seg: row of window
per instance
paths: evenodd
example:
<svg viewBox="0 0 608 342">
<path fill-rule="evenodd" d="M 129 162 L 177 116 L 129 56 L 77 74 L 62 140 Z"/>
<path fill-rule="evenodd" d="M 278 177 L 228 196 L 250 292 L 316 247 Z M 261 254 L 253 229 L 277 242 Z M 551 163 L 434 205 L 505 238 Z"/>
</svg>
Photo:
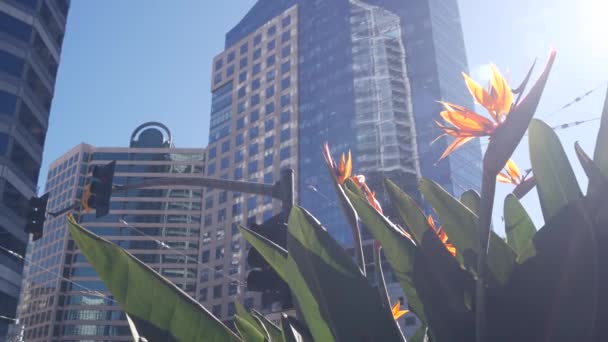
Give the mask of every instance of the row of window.
<svg viewBox="0 0 608 342">
<path fill-rule="evenodd" d="M 291 157 L 291 146 L 281 147 L 279 151 L 279 160 L 283 161 Z M 260 154 L 260 145 L 257 143 L 252 143 L 248 145 L 248 153 L 250 158 Z M 258 171 L 259 171 L 257 159 L 249 162 L 247 170 L 250 175 Z M 264 139 L 264 150 L 266 151 L 274 147 L 274 136 L 270 136 Z M 207 176 L 215 176 L 217 171 L 215 163 L 210 163 L 207 167 Z M 229 168 L 229 157 L 225 157 L 220 160 L 220 172 Z M 264 167 L 272 166 L 274 157 L 271 153 L 264 156 Z M 234 153 L 234 163 L 240 163 L 244 160 L 242 149 Z M 281 133 L 281 142 L 288 141 L 290 137 L 290 130 L 283 130 Z M 236 167 L 234 179 L 240 179 L 243 177 L 242 172 L 242 167 Z"/>
<path fill-rule="evenodd" d="M 267 37 L 271 38 L 275 36 L 277 32 L 277 28 L 276 25 L 272 25 L 266 30 Z M 244 42 L 239 48 L 240 55 L 243 55 L 247 53 L 249 48 L 249 42 Z M 287 16 L 282 19 L 282 23 L 281 25 L 283 29 L 287 28 L 291 23 L 291 16 Z M 254 36 L 253 41 L 253 46 L 259 46 L 262 42 L 262 35 L 261 33 Z M 236 51 L 232 51 L 227 54 L 227 63 L 231 63 L 236 57 Z M 217 70 L 221 69 L 224 63 L 224 59 L 218 59 L 215 63 L 215 69 Z M 288 41 L 290 38 L 290 31 L 285 31 L 282 35 L 282 41 Z M 267 46 L 268 48 L 270 41 Z"/>
</svg>

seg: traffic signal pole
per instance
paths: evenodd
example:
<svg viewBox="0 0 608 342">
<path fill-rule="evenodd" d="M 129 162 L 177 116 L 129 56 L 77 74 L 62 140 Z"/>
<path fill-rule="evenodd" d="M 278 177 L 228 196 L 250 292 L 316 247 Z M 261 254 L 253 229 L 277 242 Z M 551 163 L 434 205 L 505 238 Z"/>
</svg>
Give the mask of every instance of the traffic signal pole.
<svg viewBox="0 0 608 342">
<path fill-rule="evenodd" d="M 258 195 L 269 196 L 282 201 L 282 210 L 285 215 L 286 221 L 289 213 L 295 202 L 295 195 L 294 172 L 291 168 L 281 170 L 280 180 L 274 184 L 270 184 L 249 182 L 228 180 L 206 177 L 163 178 L 156 178 L 134 184 L 118 185 L 113 185 L 113 192 L 125 192 L 129 190 L 149 188 L 160 186 L 185 186 L 210 188 Z"/>
</svg>

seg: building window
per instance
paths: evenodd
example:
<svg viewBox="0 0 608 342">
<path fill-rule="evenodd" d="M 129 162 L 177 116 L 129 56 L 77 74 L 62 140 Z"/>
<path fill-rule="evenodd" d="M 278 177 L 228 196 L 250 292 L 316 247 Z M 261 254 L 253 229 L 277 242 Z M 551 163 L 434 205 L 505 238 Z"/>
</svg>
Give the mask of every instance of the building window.
<svg viewBox="0 0 608 342">
<path fill-rule="evenodd" d="M 276 34 L 277 29 L 274 25 L 270 27 L 267 31 L 267 35 L 270 36 L 274 36 L 272 35 Z"/>
<path fill-rule="evenodd" d="M 252 211 L 256 209 L 256 205 L 257 205 L 256 201 L 257 197 L 253 196 L 247 199 L 247 207 L 248 211 Z"/>
<path fill-rule="evenodd" d="M 219 84 L 222 80 L 222 75 L 219 73 L 218 72 L 215 76 L 214 80 L 214 84 Z"/>
<path fill-rule="evenodd" d="M 235 138 L 235 145 L 237 146 L 241 146 L 244 142 L 244 138 L 243 133 L 239 133 Z"/>
<path fill-rule="evenodd" d="M 269 67 L 273 66 L 274 65 L 276 61 L 276 56 L 274 55 L 270 55 L 272 56 L 267 57 L 266 62 L 266 66 Z"/>
<path fill-rule="evenodd" d="M 258 94 L 251 96 L 251 106 L 253 107 L 259 104 L 260 102 L 260 95 Z"/>
<path fill-rule="evenodd" d="M 217 153 L 216 147 L 211 147 L 209 150 L 208 154 L 208 158 L 211 159 L 215 158 Z"/>
<path fill-rule="evenodd" d="M 281 54 L 282 58 L 284 58 L 288 57 L 291 53 L 291 45 L 286 45 L 286 46 L 282 48 Z"/>
<path fill-rule="evenodd" d="M 249 145 L 249 156 L 251 157 L 257 155 L 258 151 L 258 144 L 256 143 L 254 143 Z"/>
<path fill-rule="evenodd" d="M 223 157 L 220 162 L 220 166 L 221 170 L 223 170 L 227 169 L 229 165 L 229 161 L 228 157 Z"/>
<path fill-rule="evenodd" d="M 290 158 L 290 147 L 285 147 L 280 150 L 280 160 L 282 161 L 286 159 Z"/>
<path fill-rule="evenodd" d="M 291 66 L 291 62 L 289 61 L 285 61 L 287 62 L 282 63 L 281 67 L 281 71 L 283 74 L 289 72 Z"/>
<path fill-rule="evenodd" d="M 221 260 L 223 259 L 225 254 L 224 251 L 224 247 L 217 247 L 215 251 L 215 260 Z"/>
<path fill-rule="evenodd" d="M 266 96 L 266 98 L 270 98 L 271 97 L 275 94 L 275 90 L 274 86 L 270 86 L 272 87 L 268 87 L 265 92 Z"/>
<path fill-rule="evenodd" d="M 288 123 L 290 122 L 290 118 L 291 114 L 289 111 L 285 111 L 281 113 L 281 117 L 280 119 L 282 124 Z"/>
<path fill-rule="evenodd" d="M 273 147 L 274 141 L 274 137 L 272 136 L 265 138 L 265 149 L 269 149 Z"/>
<path fill-rule="evenodd" d="M 219 204 L 222 204 L 226 202 L 227 200 L 227 191 L 221 191 L 218 196 L 218 200 Z"/>
<path fill-rule="evenodd" d="M 280 135 L 280 139 L 282 143 L 288 141 L 291 137 L 290 133 L 291 133 L 290 127 L 282 130 Z"/>
<path fill-rule="evenodd" d="M 250 122 L 256 122 L 259 118 L 259 111 L 257 110 L 255 110 L 250 113 Z"/>
<path fill-rule="evenodd" d="M 251 127 L 249 131 L 249 138 L 252 139 L 258 137 L 259 133 L 259 128 L 256 126 L 252 127 Z"/>
<path fill-rule="evenodd" d="M 254 79 L 251 84 L 252 90 L 254 91 L 259 89 L 261 85 L 260 79 L 258 78 L 259 79 Z"/>
<path fill-rule="evenodd" d="M 273 154 L 269 154 L 264 157 L 264 167 L 267 167 L 272 166 L 273 162 Z"/>
<path fill-rule="evenodd" d="M 289 88 L 290 86 L 290 76 L 287 77 L 281 80 L 281 89 L 284 90 Z"/>
<path fill-rule="evenodd" d="M 262 39 L 262 38 L 261 34 L 259 34 L 255 36 L 253 40 L 254 45 L 259 45 L 261 43 Z"/>
<path fill-rule="evenodd" d="M 213 299 L 222 297 L 222 285 L 217 285 L 213 287 Z"/>
<path fill-rule="evenodd" d="M 250 175 L 258 171 L 258 162 L 256 161 L 251 161 L 248 165 L 248 174 Z"/>
<path fill-rule="evenodd" d="M 236 312 L 235 302 L 230 302 L 228 305 L 228 317 L 232 317 L 235 316 Z"/>
<path fill-rule="evenodd" d="M 238 149 L 240 150 L 235 151 L 234 156 L 234 162 L 237 163 L 242 162 L 244 158 L 244 154 L 242 150 Z"/>
<path fill-rule="evenodd" d="M 247 107 L 247 105 L 246 101 L 240 101 L 237 106 L 237 110 L 238 114 L 240 114 L 246 111 Z"/>
<path fill-rule="evenodd" d="M 209 271 L 208 269 L 204 269 L 202 270 L 201 271 L 201 282 L 205 282 L 209 281 Z"/>
<path fill-rule="evenodd" d="M 205 204 L 205 209 L 209 209 L 213 207 L 213 202 L 214 204 L 213 197 L 208 197 L 207 199 L 206 197 Z"/>
<path fill-rule="evenodd" d="M 214 275 L 214 279 L 219 279 L 223 277 L 223 265 L 218 265 L 213 269 L 215 270 Z"/>
<path fill-rule="evenodd" d="M 239 62 L 239 66 L 241 69 L 246 67 L 247 65 L 247 57 L 242 57 L 244 58 L 241 58 Z"/>
<path fill-rule="evenodd" d="M 290 25 L 291 23 L 291 17 L 290 15 L 285 17 L 284 17 L 281 22 L 282 22 L 282 27 L 284 28 Z"/>
<path fill-rule="evenodd" d="M 265 111 L 266 115 L 273 113 L 275 109 L 275 105 L 274 102 L 273 102 L 266 104 Z"/>
<path fill-rule="evenodd" d="M 215 66 L 216 71 L 222 68 L 223 66 L 223 59 L 220 59 L 216 61 Z"/>
<path fill-rule="evenodd" d="M 267 43 L 267 50 L 270 51 L 275 49 L 276 45 L 276 41 L 274 39 L 272 40 Z"/>
<path fill-rule="evenodd" d="M 216 170 L 215 164 L 209 164 L 207 168 L 207 174 L 211 176 L 215 174 Z"/>
<path fill-rule="evenodd" d="M 254 49 L 253 55 L 252 57 L 254 61 L 257 60 L 261 57 L 261 49 L 259 48 L 255 50 Z"/>
<path fill-rule="evenodd" d="M 245 43 L 240 46 L 240 54 L 244 54 L 247 53 L 248 49 L 248 45 L 246 41 Z"/>
<path fill-rule="evenodd" d="M 213 316 L 217 317 L 221 317 L 221 305 L 219 304 L 212 306 L 212 312 Z"/>
<path fill-rule="evenodd" d="M 239 180 L 243 178 L 243 172 L 242 167 L 237 167 L 239 168 L 235 168 L 234 173 L 234 178 L 235 180 Z"/>
<path fill-rule="evenodd" d="M 199 290 L 199 301 L 203 302 L 207 300 L 208 296 L 208 288 L 203 288 Z"/>
<path fill-rule="evenodd" d="M 232 215 L 233 217 L 241 214 L 241 203 L 237 203 L 232 206 Z"/>
<path fill-rule="evenodd" d="M 207 214 L 206 216 L 205 214 L 204 221 L 204 226 L 206 227 L 211 226 L 212 222 L 212 216 L 211 214 Z"/>
<path fill-rule="evenodd" d="M 275 70 L 271 70 L 266 73 L 266 81 L 269 82 L 273 82 L 275 80 L 276 76 L 276 72 Z"/>
<path fill-rule="evenodd" d="M 231 281 L 229 284 L 229 289 L 228 294 L 231 295 L 236 295 L 238 291 L 238 285 L 235 281 Z M 233 304 L 232 302 L 231 304 Z"/>
<path fill-rule="evenodd" d="M 291 32 L 289 31 L 287 31 L 282 34 L 281 39 L 282 43 L 288 42 L 289 41 L 291 37 Z"/>
<path fill-rule="evenodd" d="M 227 140 L 222 143 L 222 153 L 225 153 L 229 151 L 230 147 L 230 140 Z"/>
<path fill-rule="evenodd" d="M 228 53 L 227 57 L 227 61 L 228 63 L 232 62 L 235 58 L 236 56 L 234 51 L 232 51 Z"/>
<path fill-rule="evenodd" d="M 247 73 L 248 72 L 244 71 L 239 74 L 239 83 L 245 82 L 247 79 Z"/>
<path fill-rule="evenodd" d="M 271 119 L 266 120 L 265 125 L 265 130 L 266 132 L 270 131 L 274 129 L 274 119 L 271 118 Z"/>
<path fill-rule="evenodd" d="M 291 102 L 291 98 L 290 94 L 285 94 L 281 96 L 280 103 L 282 107 L 288 106 Z"/>
<path fill-rule="evenodd" d="M 210 251 L 208 250 L 205 251 L 204 250 L 201 256 L 201 262 L 204 263 L 208 263 L 210 259 Z"/>
<path fill-rule="evenodd" d="M 264 183 L 271 184 L 274 182 L 273 174 L 272 172 L 268 172 L 264 174 Z"/>
<path fill-rule="evenodd" d="M 252 75 L 256 75 L 260 73 L 261 71 L 261 65 L 260 63 L 256 63 L 256 65 L 255 63 L 252 69 Z"/>
<path fill-rule="evenodd" d="M 237 128 L 237 130 L 240 130 L 244 128 L 245 124 L 245 118 L 243 117 L 238 119 L 236 124 Z"/>
<path fill-rule="evenodd" d="M 223 208 L 219 210 L 218 209 L 217 216 L 217 223 L 220 223 L 225 221 L 226 219 L 226 210 L 227 209 Z"/>
<path fill-rule="evenodd" d="M 233 75 L 235 70 L 235 69 L 234 65 L 230 65 L 226 70 L 226 74 L 228 78 L 229 77 Z"/>
</svg>

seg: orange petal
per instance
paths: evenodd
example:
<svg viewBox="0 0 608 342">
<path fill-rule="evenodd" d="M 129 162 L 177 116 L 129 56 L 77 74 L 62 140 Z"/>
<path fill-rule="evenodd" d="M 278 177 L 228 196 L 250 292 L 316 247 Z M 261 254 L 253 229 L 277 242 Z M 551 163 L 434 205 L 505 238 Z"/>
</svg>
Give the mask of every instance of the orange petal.
<svg viewBox="0 0 608 342">
<path fill-rule="evenodd" d="M 497 181 L 503 183 L 509 184 L 513 183 L 513 181 L 511 177 L 508 174 L 501 172 L 497 175 Z"/>
<path fill-rule="evenodd" d="M 392 308 L 392 314 L 395 320 L 399 319 L 401 317 L 409 312 L 409 310 L 400 310 L 400 302 L 398 301 Z"/>
<path fill-rule="evenodd" d="M 434 220 L 432 216 L 430 214 L 427 218 L 427 222 L 431 228 L 435 231 L 436 231 L 436 228 Z"/>
<path fill-rule="evenodd" d="M 348 158 L 346 164 L 345 171 L 343 176 L 345 180 L 349 178 L 350 178 L 352 171 L 352 159 L 351 152 L 349 149 L 348 154 Z"/>
<path fill-rule="evenodd" d="M 463 73 L 463 76 L 468 89 L 471 94 L 474 98 L 476 102 L 485 108 L 490 112 L 492 112 L 495 110 L 496 104 L 494 97 L 492 97 L 490 93 L 466 74 L 467 73 Z"/>
<path fill-rule="evenodd" d="M 472 132 L 477 132 L 484 135 L 491 134 L 495 128 L 495 124 L 489 119 L 473 112 L 464 107 L 454 105 L 447 103 L 443 103 L 446 110 L 441 112 L 440 114 L 444 120 L 461 130 Z"/>
<path fill-rule="evenodd" d="M 512 159 L 509 159 L 506 165 L 506 169 L 509 175 L 514 179 L 521 180 L 522 176 L 520 169 L 518 167 Z"/>
<path fill-rule="evenodd" d="M 455 247 L 451 244 L 447 244 L 445 245 L 448 251 L 455 257 L 457 253 L 457 251 Z"/>
<path fill-rule="evenodd" d="M 490 82 L 495 93 L 494 95 L 496 99 L 496 109 L 497 115 L 506 114 L 510 112 L 513 101 L 513 95 L 510 87 L 505 79 L 501 74 L 495 65 L 491 65 L 492 76 L 491 77 Z"/>
<path fill-rule="evenodd" d="M 446 149 L 440 158 L 439 158 L 438 162 L 440 161 L 456 150 L 458 148 L 475 138 L 474 136 L 470 136 L 468 137 L 464 137 L 456 138 Z"/>
</svg>

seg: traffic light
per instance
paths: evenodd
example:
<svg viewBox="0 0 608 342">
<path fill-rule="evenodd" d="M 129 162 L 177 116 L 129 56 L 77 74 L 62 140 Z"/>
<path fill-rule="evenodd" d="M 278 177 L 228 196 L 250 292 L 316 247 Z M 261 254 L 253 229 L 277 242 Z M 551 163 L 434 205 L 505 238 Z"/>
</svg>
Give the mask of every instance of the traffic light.
<svg viewBox="0 0 608 342">
<path fill-rule="evenodd" d="M 89 213 L 91 208 L 96 209 L 96 217 L 104 216 L 108 214 L 110 205 L 110 200 L 112 192 L 115 167 L 116 162 L 114 161 L 106 165 L 94 165 L 90 182 L 85 188 L 85 192 L 81 200 L 82 207 Z"/>
<path fill-rule="evenodd" d="M 252 268 L 247 277 L 247 290 L 257 292 L 262 292 L 262 304 L 266 306 L 276 302 L 281 302 L 283 309 L 292 307 L 292 303 L 291 294 L 288 286 L 272 268 L 254 248 L 250 248 L 247 257 L 247 263 Z M 287 225 L 285 221 L 285 215 L 282 213 L 274 216 L 261 224 L 255 224 L 250 227 L 251 230 L 272 241 L 282 247 L 286 249 L 287 233 Z"/>
<path fill-rule="evenodd" d="M 29 209 L 26 217 L 27 221 L 25 229 L 25 232 L 33 235 L 33 241 L 39 240 L 43 234 L 43 226 L 45 221 L 46 215 L 46 209 L 48 201 L 49 194 L 47 193 L 40 197 L 34 197 L 30 198 L 29 203 Z"/>
</svg>

